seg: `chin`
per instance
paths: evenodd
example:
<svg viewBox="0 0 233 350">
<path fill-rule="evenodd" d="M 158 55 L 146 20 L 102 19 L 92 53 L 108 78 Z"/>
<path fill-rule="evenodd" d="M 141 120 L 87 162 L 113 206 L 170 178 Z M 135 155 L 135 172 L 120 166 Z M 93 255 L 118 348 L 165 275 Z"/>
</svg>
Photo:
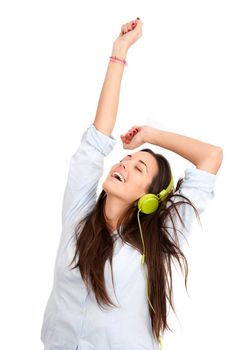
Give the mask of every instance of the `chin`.
<svg viewBox="0 0 233 350">
<path fill-rule="evenodd" d="M 116 191 L 113 190 L 112 182 L 111 184 L 107 179 L 103 182 L 102 187 L 102 188 L 106 193 L 107 194 L 112 194 Z"/>
<path fill-rule="evenodd" d="M 107 178 L 107 180 L 106 178 L 102 185 L 102 189 L 106 192 L 107 196 L 109 193 L 109 195 L 113 195 L 117 197 L 121 196 L 121 194 L 117 185 L 118 184 L 116 184 Z"/>
</svg>

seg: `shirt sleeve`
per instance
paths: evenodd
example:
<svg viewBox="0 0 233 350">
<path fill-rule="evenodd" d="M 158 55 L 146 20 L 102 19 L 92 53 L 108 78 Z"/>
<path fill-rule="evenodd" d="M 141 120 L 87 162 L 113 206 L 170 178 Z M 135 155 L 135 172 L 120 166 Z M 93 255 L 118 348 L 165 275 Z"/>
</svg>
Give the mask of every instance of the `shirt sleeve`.
<svg viewBox="0 0 233 350">
<path fill-rule="evenodd" d="M 113 149 L 117 141 L 114 137 L 105 135 L 95 128 L 94 124 L 90 124 L 92 125 L 86 129 L 82 136 L 80 144 L 76 151 L 71 157 L 69 165 L 68 177 L 63 197 L 62 208 L 62 222 L 63 226 L 66 220 L 74 221 L 79 213 L 80 209 L 91 206 L 96 201 L 97 195 L 97 188 L 99 180 L 103 174 L 104 162 L 104 157 L 108 155 Z"/>
<path fill-rule="evenodd" d="M 184 179 L 179 189 L 173 194 L 180 194 L 185 196 L 193 203 L 197 210 L 199 214 L 203 213 L 206 208 L 215 195 L 214 191 L 214 187 L 216 182 L 216 175 L 200 169 L 196 168 L 185 168 L 185 174 Z M 192 225 L 196 219 L 196 215 L 194 209 L 188 204 L 180 204 L 177 208 L 179 214 L 185 225 L 185 228 L 182 224 L 178 215 L 173 208 L 171 212 L 175 227 L 177 230 L 177 236 L 175 236 L 171 220 L 169 217 L 166 221 L 166 226 L 171 236 L 174 240 L 178 240 L 180 246 L 187 242 L 187 238 L 191 233 Z M 177 202 L 183 199 L 181 197 L 177 196 L 172 201 Z"/>
</svg>

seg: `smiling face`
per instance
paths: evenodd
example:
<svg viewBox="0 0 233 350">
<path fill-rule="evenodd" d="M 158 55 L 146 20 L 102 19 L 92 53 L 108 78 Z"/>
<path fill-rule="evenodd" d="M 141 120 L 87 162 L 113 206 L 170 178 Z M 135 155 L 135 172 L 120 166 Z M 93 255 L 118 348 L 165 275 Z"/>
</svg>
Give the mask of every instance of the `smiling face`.
<svg viewBox="0 0 233 350">
<path fill-rule="evenodd" d="M 108 195 L 114 196 L 119 198 L 128 204 L 130 204 L 139 198 L 146 193 L 148 187 L 152 181 L 153 177 L 157 175 L 158 171 L 158 165 L 156 159 L 148 152 L 143 151 L 139 151 L 134 153 L 130 155 L 126 155 L 119 163 L 114 165 L 110 170 L 109 174 L 103 183 L 102 187 Z M 123 181 L 118 180 L 120 176 Z"/>
</svg>

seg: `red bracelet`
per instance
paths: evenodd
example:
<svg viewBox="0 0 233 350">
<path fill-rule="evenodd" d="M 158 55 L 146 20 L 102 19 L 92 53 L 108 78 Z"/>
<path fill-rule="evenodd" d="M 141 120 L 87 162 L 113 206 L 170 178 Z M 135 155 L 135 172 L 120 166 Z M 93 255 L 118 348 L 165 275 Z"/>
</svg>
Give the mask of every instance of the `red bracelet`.
<svg viewBox="0 0 233 350">
<path fill-rule="evenodd" d="M 111 61 L 115 62 L 118 61 L 124 64 L 124 65 L 128 65 L 125 59 L 121 59 L 116 57 L 117 56 L 111 56 L 109 57 Z"/>
</svg>

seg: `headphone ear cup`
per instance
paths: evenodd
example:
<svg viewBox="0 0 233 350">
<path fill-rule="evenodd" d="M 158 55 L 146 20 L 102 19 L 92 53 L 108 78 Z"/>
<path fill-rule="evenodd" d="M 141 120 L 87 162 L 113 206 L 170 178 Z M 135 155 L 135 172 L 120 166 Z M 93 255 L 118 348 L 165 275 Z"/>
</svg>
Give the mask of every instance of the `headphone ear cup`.
<svg viewBox="0 0 233 350">
<path fill-rule="evenodd" d="M 158 197 L 154 194 L 149 193 L 144 195 L 138 200 L 138 209 L 139 209 L 145 214 L 150 214 L 156 211 L 158 207 L 159 203 L 159 201 Z"/>
</svg>

